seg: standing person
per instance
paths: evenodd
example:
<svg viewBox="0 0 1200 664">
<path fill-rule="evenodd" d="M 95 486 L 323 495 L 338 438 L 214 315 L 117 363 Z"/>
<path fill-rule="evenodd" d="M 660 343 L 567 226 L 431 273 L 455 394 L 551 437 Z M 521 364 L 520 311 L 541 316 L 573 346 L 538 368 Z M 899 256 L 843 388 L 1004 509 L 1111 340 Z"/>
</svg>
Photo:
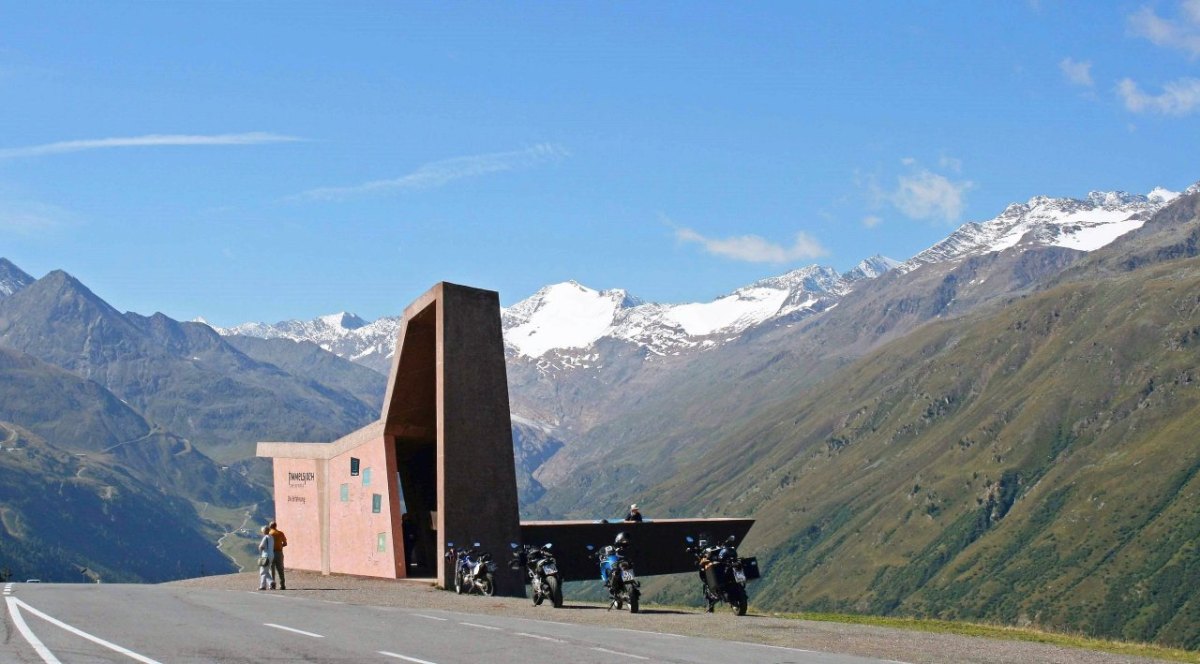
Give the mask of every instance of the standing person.
<svg viewBox="0 0 1200 664">
<path fill-rule="evenodd" d="M 259 590 L 266 590 L 275 586 L 272 574 L 272 563 L 274 559 L 275 552 L 274 547 L 274 538 L 269 534 L 270 530 L 270 526 L 262 526 L 261 531 L 263 536 L 258 546 L 260 554 L 259 565 Z"/>
<path fill-rule="evenodd" d="M 268 524 L 269 533 L 273 539 L 274 544 L 272 561 L 271 566 L 274 579 L 276 579 L 280 590 L 286 590 L 284 571 L 284 561 L 283 548 L 287 546 L 287 539 L 283 532 L 277 529 L 277 522 L 273 521 Z M 276 584 L 273 580 L 271 584 L 271 589 L 275 589 Z"/>
<path fill-rule="evenodd" d="M 639 510 L 637 503 L 630 505 L 629 511 L 623 521 L 630 522 L 643 522 L 643 517 Z"/>
</svg>

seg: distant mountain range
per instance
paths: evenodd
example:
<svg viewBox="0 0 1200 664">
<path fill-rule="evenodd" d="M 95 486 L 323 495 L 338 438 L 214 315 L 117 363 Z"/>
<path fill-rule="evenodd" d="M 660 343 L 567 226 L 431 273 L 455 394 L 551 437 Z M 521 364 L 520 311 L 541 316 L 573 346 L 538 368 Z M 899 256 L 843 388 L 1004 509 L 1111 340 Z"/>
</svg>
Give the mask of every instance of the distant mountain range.
<svg viewBox="0 0 1200 664">
<path fill-rule="evenodd" d="M 262 439 L 329 440 L 376 419 L 385 380 L 377 373 L 306 344 L 280 340 L 238 339 L 227 341 L 205 325 L 177 322 L 163 315 L 121 314 L 66 272 L 55 271 L 36 281 L 7 260 L 0 259 L 0 432 L 11 440 L 0 460 L 0 563 L 21 576 L 64 581 L 79 581 L 82 568 L 105 580 L 161 580 L 236 569 L 235 561 L 215 549 L 215 540 L 252 515 L 270 514 L 269 464 L 253 458 L 255 442 Z M 72 546 L 71 532 L 88 538 Z"/>
<path fill-rule="evenodd" d="M 620 419 L 628 404 L 650 398 L 687 374 L 679 373 L 696 354 L 732 344 L 746 344 L 778 327 L 802 325 L 837 306 L 852 292 L 876 313 L 908 320 L 896 328 L 883 319 L 874 323 L 888 328 L 878 335 L 860 335 L 846 351 L 851 357 L 932 317 L 964 311 L 991 299 L 1031 287 L 1048 274 L 1055 274 L 1083 252 L 1094 250 L 1143 225 L 1149 217 L 1182 194 L 1159 188 L 1145 195 L 1116 192 L 1093 192 L 1083 199 L 1035 197 L 1024 203 L 1012 204 L 993 219 L 965 224 L 942 241 L 903 263 L 876 254 L 843 275 L 825 266 L 809 266 L 747 285 L 709 303 L 649 304 L 621 289 L 598 291 L 572 281 L 548 286 L 502 311 L 513 412 L 563 445 L 532 473 L 535 492 L 564 480 L 581 461 L 577 453 L 592 455 L 609 444 L 603 440 L 582 445 L 582 436 L 608 420 Z M 307 321 L 286 321 L 274 324 L 249 323 L 216 330 L 230 338 L 244 336 L 312 342 L 340 356 L 384 373 L 389 371 L 400 317 L 385 317 L 369 323 L 354 314 L 338 313 Z M 946 299 L 935 312 L 904 312 L 914 301 L 879 302 L 874 295 L 895 292 L 879 283 L 886 273 L 910 274 L 923 266 L 929 266 L 915 281 L 938 279 L 950 269 L 952 284 L 930 284 L 934 298 Z M 1007 273 L 988 278 L 961 279 L 980 261 L 1005 251 L 1023 256 Z M 526 499 L 526 510 L 532 514 L 545 514 Z"/>
<path fill-rule="evenodd" d="M 1121 638 L 1200 647 L 1200 622 L 1190 618 L 1191 571 L 1200 569 L 1200 518 L 1188 505 L 1200 479 L 1200 458 L 1189 433 L 1200 410 L 1200 258 L 1200 186 L 1179 194 L 1157 190 L 1146 196 L 1096 192 L 1080 200 L 1038 197 L 1008 208 L 994 219 L 965 225 L 927 251 L 899 264 L 879 258 L 856 276 L 814 266 L 747 286 L 709 304 L 669 305 L 646 304 L 622 291 L 599 292 L 571 282 L 551 286 L 503 311 L 514 425 L 539 444 L 520 463 L 533 479 L 521 487 L 525 516 L 612 517 L 637 500 L 651 517 L 749 515 L 759 519 L 744 549 L 759 556 L 767 572 L 751 600 L 762 608 L 862 611 L 1034 624 Z M 648 587 L 658 598 L 686 602 L 695 597 L 694 579 L 650 579 Z M 390 348 L 378 339 L 346 357 L 387 357 Z M 344 343 L 358 334 L 332 325 L 324 331 Z"/>
<path fill-rule="evenodd" d="M 906 262 L 875 256 L 846 273 L 815 265 L 751 284 L 709 303 L 646 303 L 622 290 L 596 291 L 574 282 L 551 285 L 503 311 L 521 511 L 525 517 L 618 517 L 635 500 L 649 517 L 745 515 L 759 520 L 743 548 L 764 564 L 751 602 L 774 610 L 827 609 L 1035 624 L 1107 636 L 1200 648 L 1200 626 L 1189 594 L 1200 566 L 1200 513 L 1190 507 L 1200 486 L 1200 450 L 1192 443 L 1200 392 L 1200 185 L 1181 193 L 1093 193 L 1083 199 L 1034 198 L 984 222 L 970 223 Z M 211 540 L 220 525 L 197 514 L 206 502 L 251 511 L 269 477 L 248 456 L 259 439 L 331 440 L 376 417 L 399 318 L 364 321 L 350 314 L 213 331 L 205 325 L 117 312 L 64 272 L 37 280 L 0 259 L 0 436 L 7 437 L 0 455 L 0 557 L 83 575 L 79 567 L 146 580 L 169 552 L 137 553 L 141 541 L 123 530 L 82 556 L 37 524 L 95 517 L 117 507 L 153 519 L 199 525 L 185 536 Z M 647 590 L 661 600 L 694 600 L 694 579 L 648 579 Z M 42 483 L 58 488 L 57 515 L 37 513 Z M 168 573 L 220 564 L 192 557 Z M 169 509 L 153 514 L 141 497 Z M 132 556 L 122 573 L 117 554 Z"/>
<path fill-rule="evenodd" d="M 1182 194 L 1158 188 L 1145 195 L 1122 192 L 1091 192 L 1085 199 L 1039 197 L 1011 205 L 992 220 L 968 223 L 935 245 L 902 263 L 876 254 L 842 276 L 831 268 L 815 265 L 749 284 L 711 302 L 674 305 L 645 302 L 623 290 L 596 291 L 573 281 L 551 285 L 502 311 L 506 344 L 512 354 L 543 359 L 547 366 L 586 368 L 588 349 L 609 340 L 627 341 L 657 356 L 708 348 L 731 339 L 752 328 L 781 320 L 793 321 L 825 310 L 858 284 L 894 269 L 906 274 L 926 264 L 947 263 L 1001 251 L 1020 244 L 1022 248 L 1057 247 L 1091 252 L 1142 225 L 1153 213 Z M 400 317 L 384 317 L 370 323 L 354 314 L 342 312 L 307 321 L 290 320 L 272 324 L 253 322 L 215 330 L 224 335 L 309 341 L 340 356 L 387 373 Z M 1193 194 L 1200 183 L 1187 190 Z"/>
</svg>

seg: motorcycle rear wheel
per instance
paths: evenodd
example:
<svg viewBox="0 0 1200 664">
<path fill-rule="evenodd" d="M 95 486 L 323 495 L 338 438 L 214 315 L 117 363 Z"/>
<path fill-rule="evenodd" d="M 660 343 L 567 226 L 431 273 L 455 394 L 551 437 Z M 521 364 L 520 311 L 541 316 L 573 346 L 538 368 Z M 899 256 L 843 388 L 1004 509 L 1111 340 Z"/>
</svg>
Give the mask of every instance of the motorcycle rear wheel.
<svg viewBox="0 0 1200 664">
<path fill-rule="evenodd" d="M 561 586 L 558 577 L 549 577 L 545 580 L 549 590 L 549 595 L 554 608 L 561 608 L 563 605 L 563 595 Z"/>
<path fill-rule="evenodd" d="M 488 574 L 484 579 L 480 581 L 480 590 L 483 595 L 488 596 L 492 596 L 494 593 L 494 580 L 492 575 Z"/>
<path fill-rule="evenodd" d="M 534 606 L 540 606 L 542 603 L 545 597 L 544 595 L 535 589 L 531 591 L 532 602 Z"/>
<path fill-rule="evenodd" d="M 635 589 L 630 593 L 629 600 L 629 609 L 631 614 L 639 613 L 640 608 L 639 601 L 640 593 Z"/>
<path fill-rule="evenodd" d="M 731 609 L 736 616 L 743 616 L 747 613 L 748 601 L 745 589 L 738 584 L 730 588 L 728 595 L 728 601 Z"/>
<path fill-rule="evenodd" d="M 461 573 L 456 573 L 455 578 L 454 584 L 455 592 L 458 594 L 463 594 L 463 578 Z"/>
</svg>

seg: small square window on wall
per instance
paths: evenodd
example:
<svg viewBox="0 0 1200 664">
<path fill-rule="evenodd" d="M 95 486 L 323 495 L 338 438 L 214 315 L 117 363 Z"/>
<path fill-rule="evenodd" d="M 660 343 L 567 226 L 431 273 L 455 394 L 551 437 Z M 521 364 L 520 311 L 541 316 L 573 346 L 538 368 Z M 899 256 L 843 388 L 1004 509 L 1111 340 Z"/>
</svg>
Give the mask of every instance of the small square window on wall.
<svg viewBox="0 0 1200 664">
<path fill-rule="evenodd" d="M 344 483 L 340 485 L 340 498 L 341 502 L 349 502 L 349 483 Z"/>
<path fill-rule="evenodd" d="M 378 533 L 377 538 L 377 552 L 385 552 L 387 544 L 387 532 Z"/>
<path fill-rule="evenodd" d="M 350 474 L 352 477 L 359 476 L 360 472 L 360 459 L 351 456 L 350 463 Z"/>
<path fill-rule="evenodd" d="M 363 469 L 362 474 L 362 485 L 367 486 L 371 484 L 371 475 L 372 471 L 370 467 Z"/>
<path fill-rule="evenodd" d="M 372 494 L 372 513 L 380 513 L 382 504 L 382 494 Z"/>
</svg>

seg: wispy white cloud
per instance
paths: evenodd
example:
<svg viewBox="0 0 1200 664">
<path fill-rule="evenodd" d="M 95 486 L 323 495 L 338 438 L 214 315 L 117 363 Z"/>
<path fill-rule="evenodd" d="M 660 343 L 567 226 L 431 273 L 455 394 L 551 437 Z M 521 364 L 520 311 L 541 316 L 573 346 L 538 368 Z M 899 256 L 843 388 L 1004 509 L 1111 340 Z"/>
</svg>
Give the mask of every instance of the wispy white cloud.
<svg viewBox="0 0 1200 664">
<path fill-rule="evenodd" d="M 963 164 L 962 160 L 957 158 L 945 155 L 942 155 L 939 159 L 939 166 L 944 169 L 950 170 L 956 173 L 961 173 Z"/>
<path fill-rule="evenodd" d="M 1136 113 L 1156 113 L 1164 115 L 1179 116 L 1188 115 L 1200 109 L 1200 79 L 1185 78 L 1165 84 L 1161 94 L 1155 95 L 1144 93 L 1136 82 L 1126 77 L 1117 84 L 1117 93 L 1122 99 L 1127 110 Z"/>
<path fill-rule="evenodd" d="M 1075 85 L 1089 88 L 1094 86 L 1094 81 L 1091 74 L 1092 61 L 1076 61 L 1069 57 L 1059 61 L 1059 68 L 1068 81 Z"/>
<path fill-rule="evenodd" d="M 757 235 L 746 235 L 720 239 L 707 237 L 689 228 L 677 227 L 674 234 L 679 241 L 699 244 L 710 254 L 741 261 L 760 263 L 786 263 L 828 255 L 828 251 L 814 238 L 803 232 L 797 233 L 791 246 L 785 246 L 771 242 Z"/>
<path fill-rule="evenodd" d="M 91 150 L 140 147 L 245 145 L 301 141 L 302 138 L 262 132 L 210 135 L 168 134 L 157 134 L 132 137 L 121 137 L 65 141 L 33 146 L 0 149 L 0 159 L 42 156 Z"/>
<path fill-rule="evenodd" d="M 361 184 L 349 186 L 315 188 L 300 194 L 299 198 L 322 200 L 337 200 L 361 195 L 436 188 L 457 180 L 501 172 L 523 169 L 568 157 L 569 153 L 563 147 L 553 144 L 540 144 L 521 150 L 457 157 L 432 162 L 422 165 L 412 172 L 395 178 L 372 181 Z"/>
<path fill-rule="evenodd" d="M 862 220 L 862 225 L 866 228 L 870 229 L 876 227 L 882 223 L 882 218 L 876 215 L 866 215 Z"/>
<path fill-rule="evenodd" d="M 889 203 L 906 216 L 913 219 L 929 219 L 953 222 L 961 218 L 966 206 L 966 193 L 976 185 L 968 180 L 955 181 L 945 176 L 917 166 L 916 162 L 905 159 L 902 163 L 914 170 L 909 173 L 898 177 L 896 189 L 889 191 L 882 190 L 872 181 L 870 185 L 877 200 Z"/>
<path fill-rule="evenodd" d="M 1180 4 L 1180 17 L 1173 19 L 1165 18 L 1158 15 L 1152 7 L 1143 7 L 1128 17 L 1129 29 L 1134 35 L 1145 38 L 1156 45 L 1185 52 L 1192 58 L 1200 57 L 1200 0 L 1183 0 Z"/>
</svg>

